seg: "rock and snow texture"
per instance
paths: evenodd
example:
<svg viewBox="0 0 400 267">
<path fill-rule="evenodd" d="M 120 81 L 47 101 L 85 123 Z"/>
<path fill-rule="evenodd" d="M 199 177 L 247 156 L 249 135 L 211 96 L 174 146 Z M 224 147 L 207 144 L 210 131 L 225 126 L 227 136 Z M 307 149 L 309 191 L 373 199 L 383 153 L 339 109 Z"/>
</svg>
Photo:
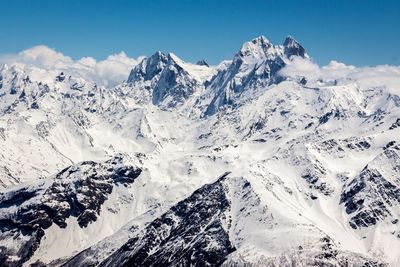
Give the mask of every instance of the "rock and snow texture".
<svg viewBox="0 0 400 267">
<path fill-rule="evenodd" d="M 79 227 L 83 228 L 97 220 L 103 204 L 112 192 L 114 187 L 133 183 L 140 174 L 141 169 L 130 166 L 125 166 L 121 154 L 103 163 L 96 163 L 92 161 L 85 161 L 67 168 L 50 178 L 10 190 L 2 194 L 0 199 L 1 205 L 0 225 L 1 229 L 0 244 L 2 251 L 1 263 L 5 265 L 17 266 L 29 259 L 37 250 L 42 239 L 46 234 L 46 230 L 54 224 L 61 228 L 65 228 L 69 225 L 65 222 L 71 217 L 75 217 Z"/>
<path fill-rule="evenodd" d="M 337 265 L 349 263 L 377 266 L 381 263 L 354 253 L 338 251 L 333 241 L 327 236 L 314 227 L 295 223 L 281 215 L 274 217 L 268 206 L 253 189 L 250 182 L 241 177 L 233 177 L 227 172 L 214 182 L 206 185 L 195 191 L 192 195 L 176 204 L 165 213 L 134 234 L 131 238 L 99 264 L 99 261 L 93 261 L 92 253 L 96 253 L 95 249 L 88 250 L 76 256 L 62 266 L 90 265 L 109 266 L 212 266 L 221 265 L 228 266 L 246 263 L 264 266 L 269 264 L 286 265 L 300 264 L 307 265 Z M 255 245 L 264 242 L 275 242 L 276 232 L 285 231 L 286 227 L 291 228 L 306 229 L 309 244 L 301 240 L 292 240 L 293 251 L 288 250 L 277 257 L 268 254 L 272 251 Z M 352 256 L 351 262 L 347 257 Z"/>
<path fill-rule="evenodd" d="M 201 60 L 196 64 L 185 62 L 172 53 L 157 52 L 133 66 L 126 82 L 107 88 L 75 76 L 68 72 L 15 65 L 3 66 L 0 73 L 0 265 L 9 266 L 349 266 L 399 266 L 400 259 L 400 68 L 387 66 L 360 69 L 334 62 L 322 69 L 315 65 L 303 47 L 293 37 L 287 37 L 282 46 L 271 44 L 265 37 L 261 36 L 244 44 L 231 60 L 214 67 Z"/>
<path fill-rule="evenodd" d="M 271 44 L 263 35 L 251 41 L 245 43 L 233 59 L 229 67 L 224 71 L 218 73 L 212 80 L 209 87 L 213 95 L 213 98 L 204 115 L 212 115 L 222 106 L 228 104 L 233 105 L 237 102 L 235 98 L 246 90 L 255 90 L 258 88 L 264 88 L 272 84 L 280 82 L 283 78 L 278 73 L 293 56 L 297 56 L 308 59 L 308 55 L 306 54 L 304 49 L 297 41 L 290 37 L 286 39 L 283 46 Z"/>
</svg>

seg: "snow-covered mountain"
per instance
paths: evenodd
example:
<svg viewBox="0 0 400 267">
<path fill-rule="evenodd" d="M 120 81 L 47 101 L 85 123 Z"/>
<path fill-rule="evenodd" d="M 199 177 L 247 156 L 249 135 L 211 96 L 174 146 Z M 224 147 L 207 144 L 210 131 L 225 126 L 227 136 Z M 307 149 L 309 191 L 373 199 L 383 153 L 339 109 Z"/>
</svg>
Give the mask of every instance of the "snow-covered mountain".
<svg viewBox="0 0 400 267">
<path fill-rule="evenodd" d="M 356 68 L 337 63 L 321 68 L 317 67 L 301 45 L 289 35 L 281 46 L 272 44 L 262 35 L 244 44 L 231 60 L 211 67 L 203 59 L 196 64 L 185 62 L 172 53 L 158 52 L 134 65 L 126 81 L 109 89 L 65 72 L 44 70 L 33 66 L 5 65 L 0 70 L 0 233 L 0 265 L 9 266 L 346 266 L 399 266 L 400 257 L 400 69 L 396 67 Z"/>
</svg>

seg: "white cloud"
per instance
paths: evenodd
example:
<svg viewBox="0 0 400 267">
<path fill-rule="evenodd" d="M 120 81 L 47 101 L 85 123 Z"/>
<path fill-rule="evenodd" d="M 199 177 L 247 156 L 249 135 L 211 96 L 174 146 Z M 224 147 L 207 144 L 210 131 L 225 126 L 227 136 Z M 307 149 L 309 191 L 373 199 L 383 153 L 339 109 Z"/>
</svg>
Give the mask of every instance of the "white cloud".
<svg viewBox="0 0 400 267">
<path fill-rule="evenodd" d="M 123 52 L 121 52 L 118 54 L 108 56 L 105 60 L 98 62 L 97 63 L 94 68 L 99 78 L 103 79 L 102 83 L 106 83 L 109 81 L 115 81 L 120 82 L 127 79 L 129 73 L 133 66 L 137 64 L 139 60 L 130 58 Z"/>
<path fill-rule="evenodd" d="M 400 94 L 400 66 L 381 65 L 373 67 L 356 67 L 335 61 L 331 61 L 328 65 L 321 67 L 309 60 L 304 59 L 297 57 L 280 71 L 281 74 L 288 77 L 305 77 L 309 80 L 336 80 L 338 84 L 343 84 L 351 82 L 356 82 L 363 88 L 369 88 L 385 86 L 393 93 Z"/>
<path fill-rule="evenodd" d="M 108 56 L 105 60 L 99 61 L 91 57 L 84 57 L 78 60 L 73 60 L 72 58 L 43 45 L 39 45 L 28 49 L 16 54 L 12 54 L 0 56 L 0 65 L 5 63 L 11 65 L 16 64 L 21 65 L 24 67 L 32 67 L 32 66 L 51 71 L 62 71 L 70 75 L 83 78 L 84 79 L 91 82 L 95 82 L 101 85 L 108 87 L 114 86 L 127 79 L 130 71 L 141 59 L 141 57 L 136 59 L 128 57 L 124 52 Z"/>
<path fill-rule="evenodd" d="M 320 70 L 319 66 L 312 62 L 312 61 L 298 57 L 293 57 L 293 60 L 283 68 L 280 72 L 281 75 L 290 77 L 301 76 L 307 77 L 310 78 L 310 77 L 314 78 L 318 76 L 319 76 Z"/>
</svg>

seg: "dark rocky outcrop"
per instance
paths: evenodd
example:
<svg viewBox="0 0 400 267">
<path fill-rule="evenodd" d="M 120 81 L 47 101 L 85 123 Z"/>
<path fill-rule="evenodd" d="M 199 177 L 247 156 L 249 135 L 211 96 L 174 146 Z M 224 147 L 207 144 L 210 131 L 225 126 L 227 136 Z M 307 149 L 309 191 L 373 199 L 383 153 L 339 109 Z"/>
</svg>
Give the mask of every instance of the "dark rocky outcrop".
<svg viewBox="0 0 400 267">
<path fill-rule="evenodd" d="M 46 229 L 55 224 L 62 228 L 67 227 L 66 219 L 70 217 L 76 217 L 80 227 L 84 227 L 96 220 L 100 213 L 102 205 L 117 184 L 130 184 L 140 175 L 141 169 L 131 166 L 123 166 L 123 157 L 119 155 L 103 163 L 98 163 L 91 161 L 86 161 L 66 168 L 52 178 L 36 184 L 16 189 L 11 189 L 0 194 L 0 241 L 1 261 L 6 266 L 18 266 L 30 258 L 38 247 Z"/>
<path fill-rule="evenodd" d="M 223 227 L 221 220 L 225 211 L 230 208 L 230 203 L 225 194 L 224 181 L 227 175 L 226 174 L 212 184 L 206 185 L 194 192 L 191 196 L 175 205 L 166 213 L 151 223 L 140 233 L 135 237 L 131 239 L 107 259 L 99 266 L 216 266 L 221 264 L 229 253 L 233 252 L 235 249 L 229 240 L 228 234 Z"/>
</svg>

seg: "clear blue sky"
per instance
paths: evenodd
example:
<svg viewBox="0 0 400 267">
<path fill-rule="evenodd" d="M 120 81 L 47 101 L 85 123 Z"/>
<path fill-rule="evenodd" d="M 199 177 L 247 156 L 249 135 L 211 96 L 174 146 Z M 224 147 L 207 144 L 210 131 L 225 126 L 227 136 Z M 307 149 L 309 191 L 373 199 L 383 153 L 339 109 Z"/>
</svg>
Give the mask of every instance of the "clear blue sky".
<svg viewBox="0 0 400 267">
<path fill-rule="evenodd" d="M 1 4 L 0 21 L 1 25 L 0 54 L 15 53 L 35 45 L 44 44 L 76 59 L 85 56 L 91 56 L 101 60 L 108 55 L 124 50 L 129 56 L 150 55 L 157 50 L 175 53 L 184 60 L 193 61 L 204 58 L 213 65 L 224 59 L 231 59 L 242 43 L 262 34 L 274 43 L 282 43 L 286 35 L 291 35 L 300 41 L 314 60 L 320 64 L 325 64 L 332 59 L 359 66 L 383 64 L 400 65 L 400 0 L 339 0 L 267 1 L 211 0 L 183 1 L 163 0 L 145 1 L 111 0 L 107 1 L 95 0 L 3 0 Z"/>
</svg>

